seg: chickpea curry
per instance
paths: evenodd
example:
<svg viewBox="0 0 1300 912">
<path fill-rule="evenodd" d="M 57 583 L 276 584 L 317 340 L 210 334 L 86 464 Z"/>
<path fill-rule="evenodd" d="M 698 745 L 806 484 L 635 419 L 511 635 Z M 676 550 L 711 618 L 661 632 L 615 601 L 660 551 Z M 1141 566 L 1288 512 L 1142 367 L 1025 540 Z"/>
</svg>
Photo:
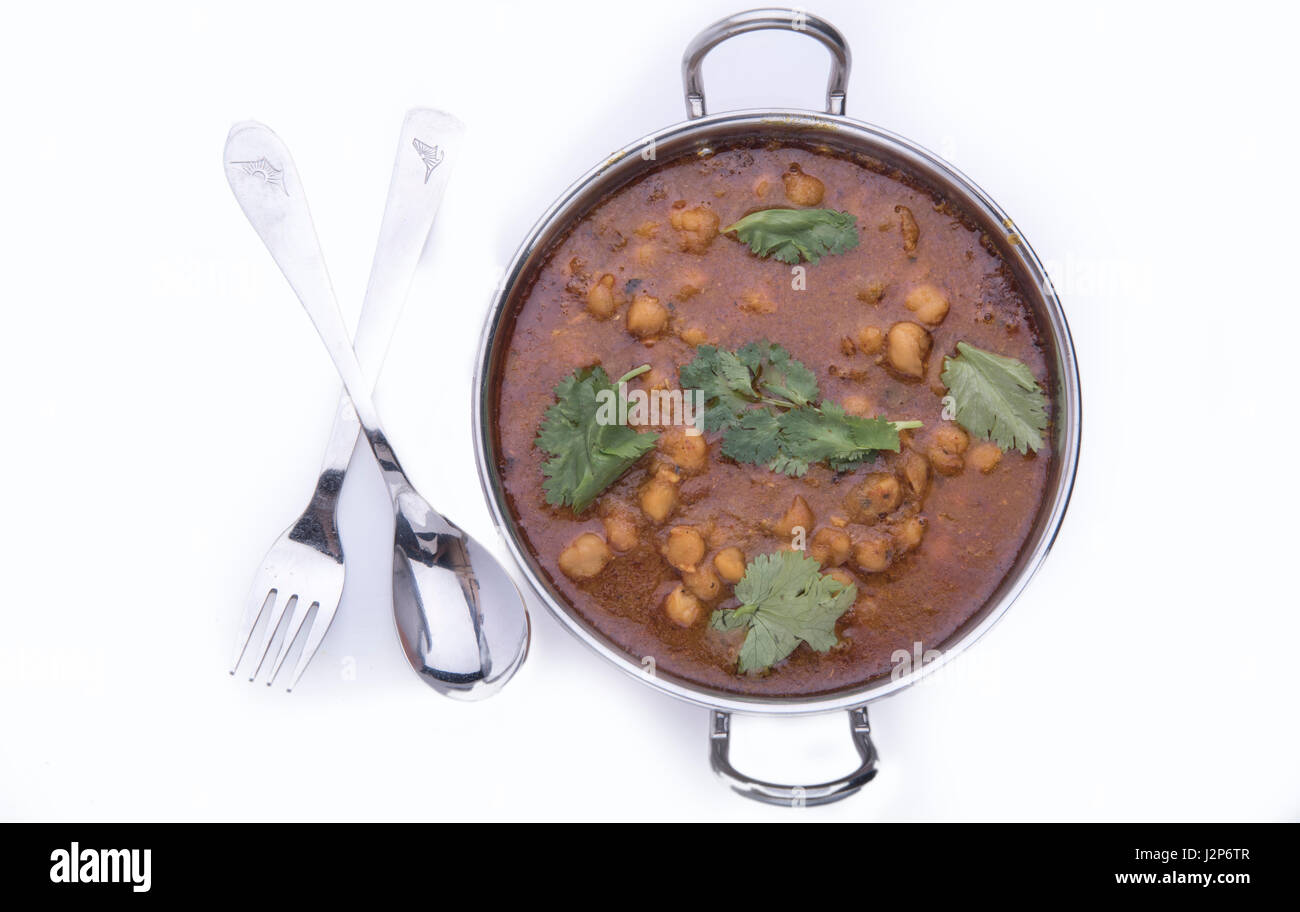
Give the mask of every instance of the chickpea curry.
<svg viewBox="0 0 1300 912">
<path fill-rule="evenodd" d="M 895 651 L 938 647 L 991 597 L 1014 562 L 1040 510 L 1051 459 L 1046 359 L 1034 318 L 1011 271 L 973 222 L 951 202 L 881 162 L 799 145 L 754 141 L 668 161 L 609 195 L 577 221 L 530 277 L 516 303 L 494 409 L 498 465 L 510 509 L 529 550 L 558 593 L 591 628 L 638 659 L 653 656 L 656 672 L 716 690 L 749 695 L 813 695 L 856 687 L 891 671 Z"/>
</svg>

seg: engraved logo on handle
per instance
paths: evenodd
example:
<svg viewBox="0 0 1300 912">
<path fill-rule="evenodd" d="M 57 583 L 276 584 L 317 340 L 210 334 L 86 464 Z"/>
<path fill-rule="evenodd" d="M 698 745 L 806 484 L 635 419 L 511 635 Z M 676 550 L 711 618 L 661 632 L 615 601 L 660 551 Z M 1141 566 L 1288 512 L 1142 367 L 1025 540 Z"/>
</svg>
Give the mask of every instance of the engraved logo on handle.
<svg viewBox="0 0 1300 912">
<path fill-rule="evenodd" d="M 413 141 L 413 145 L 426 167 L 426 175 L 424 181 L 426 185 L 433 172 L 443 160 L 445 155 L 439 146 L 430 146 L 416 137 Z"/>
<path fill-rule="evenodd" d="M 267 158 L 263 157 L 253 161 L 238 161 L 229 163 L 234 167 L 238 167 L 246 174 L 260 178 L 265 184 L 278 187 L 288 196 L 287 188 L 284 183 L 283 170 L 276 168 Z"/>
</svg>

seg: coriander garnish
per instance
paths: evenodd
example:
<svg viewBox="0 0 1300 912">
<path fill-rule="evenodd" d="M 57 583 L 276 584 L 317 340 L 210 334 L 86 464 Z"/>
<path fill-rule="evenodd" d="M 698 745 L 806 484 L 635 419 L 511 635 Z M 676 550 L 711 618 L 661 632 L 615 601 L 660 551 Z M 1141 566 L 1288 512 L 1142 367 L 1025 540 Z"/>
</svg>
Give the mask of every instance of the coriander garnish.
<svg viewBox="0 0 1300 912">
<path fill-rule="evenodd" d="M 747 565 L 745 575 L 735 587 L 735 596 L 741 603 L 738 608 L 714 611 L 710 624 L 718 630 L 749 629 L 739 654 L 738 669 L 742 673 L 765 669 L 785 658 L 803 641 L 818 652 L 825 652 L 838 643 L 834 624 L 854 603 L 857 593 L 855 585 L 846 585 L 821 572 L 819 562 L 799 551 L 785 551 L 758 556 Z"/>
<path fill-rule="evenodd" d="M 803 476 L 812 463 L 825 463 L 836 471 L 849 471 L 875 456 L 878 450 L 899 451 L 899 430 L 920 427 L 920 421 L 893 422 L 880 418 L 864 418 L 847 414 L 841 406 L 827 399 L 815 404 L 820 392 L 814 374 L 782 347 L 765 341 L 751 343 L 734 352 L 710 346 L 699 346 L 695 360 L 681 369 L 682 385 L 703 391 L 706 407 L 703 421 L 706 431 L 723 431 L 722 453 L 737 461 L 763 465 L 790 476 Z"/>
<path fill-rule="evenodd" d="M 1044 445 L 1041 433 L 1047 426 L 1046 397 L 1028 367 L 1016 359 L 995 354 L 961 342 L 957 346 L 959 356 L 946 358 L 941 379 L 953 397 L 957 422 L 974 435 L 991 439 L 1002 449 L 1038 450 Z"/>
<path fill-rule="evenodd" d="M 735 232 L 740 241 L 749 245 L 752 252 L 761 257 L 771 257 L 785 263 L 796 264 L 802 259 L 815 265 L 823 255 L 840 254 L 858 245 L 859 239 L 855 216 L 850 213 L 827 209 L 768 209 L 755 212 L 723 229 L 723 233 Z"/>
<path fill-rule="evenodd" d="M 601 493 L 656 444 L 658 435 L 651 432 L 639 432 L 626 425 L 599 420 L 601 392 L 624 400 L 622 384 L 650 368 L 644 364 L 612 383 L 603 368 L 597 366 L 578 370 L 555 387 L 557 402 L 547 410 L 535 442 L 537 446 L 552 456 L 542 467 L 547 479 L 543 486 L 547 502 L 555 506 L 568 505 L 579 514 Z M 625 414 L 626 410 L 620 406 L 617 413 Z"/>
</svg>

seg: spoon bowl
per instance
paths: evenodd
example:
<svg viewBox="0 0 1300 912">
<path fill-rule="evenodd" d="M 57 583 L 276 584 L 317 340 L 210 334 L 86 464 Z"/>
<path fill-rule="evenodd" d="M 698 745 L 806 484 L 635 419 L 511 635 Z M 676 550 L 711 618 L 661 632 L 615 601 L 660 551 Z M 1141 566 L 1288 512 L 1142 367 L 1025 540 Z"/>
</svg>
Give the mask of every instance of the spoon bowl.
<svg viewBox="0 0 1300 912">
<path fill-rule="evenodd" d="M 398 497 L 393 565 L 393 611 L 399 638 L 409 664 L 426 684 L 445 696 L 468 701 L 491 696 L 509 680 L 526 657 L 530 641 L 530 624 L 520 594 L 508 572 L 479 542 L 436 512 L 412 488 Z"/>
</svg>

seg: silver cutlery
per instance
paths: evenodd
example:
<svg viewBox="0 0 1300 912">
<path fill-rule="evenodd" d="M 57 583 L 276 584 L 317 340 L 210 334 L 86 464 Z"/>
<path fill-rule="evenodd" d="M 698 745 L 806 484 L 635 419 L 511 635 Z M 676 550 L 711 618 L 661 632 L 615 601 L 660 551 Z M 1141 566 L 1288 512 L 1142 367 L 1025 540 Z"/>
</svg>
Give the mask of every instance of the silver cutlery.
<svg viewBox="0 0 1300 912">
<path fill-rule="evenodd" d="M 242 653 L 260 614 L 271 606 L 259 666 L 283 615 L 292 607 L 290 623 L 272 671 L 273 677 L 312 606 L 320 604 L 289 688 L 315 652 L 337 605 L 343 576 L 334 511 L 347 461 L 342 448 L 353 444 L 358 423 L 381 467 L 396 512 L 393 581 L 393 612 L 406 658 L 422 679 L 441 694 L 473 700 L 492 694 L 507 682 L 526 656 L 530 625 L 521 595 L 506 571 L 478 542 L 433 510 L 408 481 L 385 435 L 370 394 L 371 380 L 381 362 L 431 223 L 446 175 L 441 163 L 459 135 L 459 124 L 438 112 L 415 111 L 407 118 L 354 351 L 335 300 L 304 194 L 289 152 L 271 130 L 255 122 L 236 125 L 226 140 L 226 174 L 237 200 L 299 297 L 327 347 L 346 388 L 326 462 L 309 508 L 272 549 L 258 575 L 236 648 Z M 313 599 L 302 595 L 310 579 Z"/>
<path fill-rule="evenodd" d="M 273 543 L 254 579 L 236 641 L 230 674 L 235 673 L 260 616 L 268 613 L 260 644 L 251 655 L 249 681 L 254 680 L 268 658 L 270 647 L 286 613 L 291 617 L 265 683 L 270 687 L 312 607 L 317 610 L 287 689 L 292 690 L 316 652 L 338 609 L 345 577 L 344 560 L 337 522 L 339 497 L 360 429 L 346 393 L 342 394 L 315 489 L 305 512 Z M 450 166 L 434 175 L 433 171 L 450 150 L 458 149 L 465 128 L 454 116 L 436 110 L 418 109 L 408 112 L 403 125 L 371 273 L 353 346 L 371 378 L 377 376 L 399 317 L 410 278 L 412 250 L 417 258 L 428 236 L 448 180 Z M 226 162 L 234 170 L 287 193 L 282 171 L 269 161 L 261 158 Z M 413 150 L 436 161 L 422 175 L 405 162 Z M 300 591 L 309 584 L 310 594 Z"/>
</svg>

